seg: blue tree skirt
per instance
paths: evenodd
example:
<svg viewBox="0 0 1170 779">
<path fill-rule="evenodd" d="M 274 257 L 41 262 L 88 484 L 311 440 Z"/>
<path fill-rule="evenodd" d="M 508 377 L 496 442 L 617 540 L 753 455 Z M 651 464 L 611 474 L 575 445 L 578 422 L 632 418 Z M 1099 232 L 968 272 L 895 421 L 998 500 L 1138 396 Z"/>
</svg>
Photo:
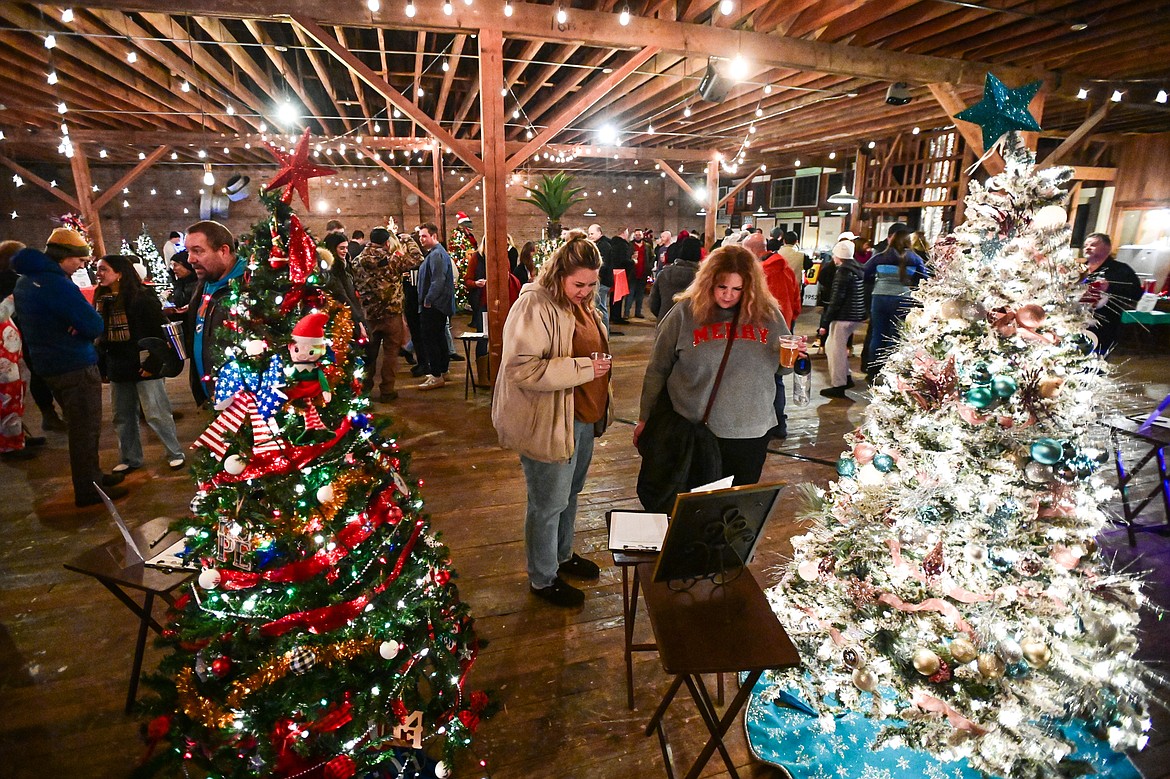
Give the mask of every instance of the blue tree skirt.
<svg viewBox="0 0 1170 779">
<path fill-rule="evenodd" d="M 802 710 L 765 702 L 760 695 L 770 686 L 761 678 L 751 694 L 744 718 L 748 745 L 757 759 L 785 770 L 795 779 L 898 779 L 902 777 L 921 777 L 925 779 L 985 779 L 985 775 L 969 767 L 967 761 L 943 762 L 924 752 L 906 747 L 888 747 L 875 751 L 869 747 L 885 723 L 897 724 L 897 720 L 879 721 L 853 711 L 836 719 L 834 732 L 825 734 L 805 703 L 795 699 L 793 704 L 806 707 Z M 1109 749 L 1108 744 L 1097 739 L 1079 726 L 1068 725 L 1063 728 L 1064 733 L 1076 747 L 1075 758 L 1089 761 L 1097 772 L 1095 776 L 1113 779 L 1141 779 L 1141 775 L 1128 758 Z"/>
</svg>

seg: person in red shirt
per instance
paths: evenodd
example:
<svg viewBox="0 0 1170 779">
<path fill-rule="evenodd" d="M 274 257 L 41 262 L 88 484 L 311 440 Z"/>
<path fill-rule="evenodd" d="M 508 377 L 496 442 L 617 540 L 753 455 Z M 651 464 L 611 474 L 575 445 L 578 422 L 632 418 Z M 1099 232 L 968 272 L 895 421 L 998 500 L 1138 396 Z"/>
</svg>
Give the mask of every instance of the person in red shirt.
<svg viewBox="0 0 1170 779">
<path fill-rule="evenodd" d="M 631 246 L 631 253 L 634 266 L 632 277 L 629 281 L 630 293 L 624 300 L 624 318 L 633 318 L 643 319 L 642 308 L 646 290 L 647 277 L 654 260 L 653 248 L 650 241 L 646 241 L 643 230 L 634 230 Z"/>
</svg>

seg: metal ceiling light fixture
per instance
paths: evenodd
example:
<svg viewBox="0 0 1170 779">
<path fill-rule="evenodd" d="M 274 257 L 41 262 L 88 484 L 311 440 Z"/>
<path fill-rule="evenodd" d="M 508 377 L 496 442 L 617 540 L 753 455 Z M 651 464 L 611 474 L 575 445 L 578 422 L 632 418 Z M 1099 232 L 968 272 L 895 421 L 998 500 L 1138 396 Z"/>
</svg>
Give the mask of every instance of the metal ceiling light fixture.
<svg viewBox="0 0 1170 779">
<path fill-rule="evenodd" d="M 858 201 L 857 197 L 849 192 L 843 178 L 841 191 L 828 197 L 826 202 L 836 205 L 848 205 L 850 206 Z M 847 175 L 848 169 L 847 166 L 843 175 Z M 856 168 L 856 160 L 855 162 L 855 170 Z"/>
<path fill-rule="evenodd" d="M 582 216 L 589 217 L 595 217 L 598 215 L 590 205 L 585 211 Z"/>
</svg>

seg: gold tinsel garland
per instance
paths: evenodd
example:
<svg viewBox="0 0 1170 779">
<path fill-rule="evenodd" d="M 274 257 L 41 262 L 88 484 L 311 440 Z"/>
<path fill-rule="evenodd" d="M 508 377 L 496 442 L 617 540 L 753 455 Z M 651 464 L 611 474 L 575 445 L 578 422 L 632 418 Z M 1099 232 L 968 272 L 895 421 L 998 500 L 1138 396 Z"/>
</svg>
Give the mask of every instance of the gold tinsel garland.
<svg viewBox="0 0 1170 779">
<path fill-rule="evenodd" d="M 273 658 L 251 675 L 232 683 L 223 707 L 200 695 L 192 678 L 192 668 L 184 668 L 176 677 L 176 689 L 179 706 L 185 715 L 208 728 L 223 730 L 231 726 L 235 718 L 227 709 L 238 709 L 246 697 L 279 680 L 289 673 L 291 652 Z M 375 650 L 379 642 L 370 636 L 360 639 L 352 639 L 328 646 L 308 647 L 314 656 L 316 665 L 328 667 L 336 663 L 348 661 L 362 654 Z"/>
</svg>

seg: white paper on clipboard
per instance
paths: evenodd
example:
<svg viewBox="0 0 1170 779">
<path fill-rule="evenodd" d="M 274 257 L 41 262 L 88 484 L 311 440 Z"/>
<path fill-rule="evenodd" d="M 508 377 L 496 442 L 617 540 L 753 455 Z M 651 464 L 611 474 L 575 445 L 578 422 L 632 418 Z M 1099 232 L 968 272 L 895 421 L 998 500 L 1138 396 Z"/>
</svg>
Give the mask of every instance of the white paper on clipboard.
<svg viewBox="0 0 1170 779">
<path fill-rule="evenodd" d="M 196 561 L 187 559 L 181 556 L 186 547 L 186 537 L 181 537 L 162 551 L 145 559 L 124 519 L 106 493 L 95 483 L 94 485 L 125 541 L 125 551 L 122 563 L 124 568 L 145 564 L 147 566 L 166 569 L 198 569 L 199 565 Z"/>
<path fill-rule="evenodd" d="M 613 551 L 659 551 L 667 530 L 668 518 L 666 514 L 639 512 L 627 512 L 613 511 L 610 516 L 609 548 Z"/>
</svg>

